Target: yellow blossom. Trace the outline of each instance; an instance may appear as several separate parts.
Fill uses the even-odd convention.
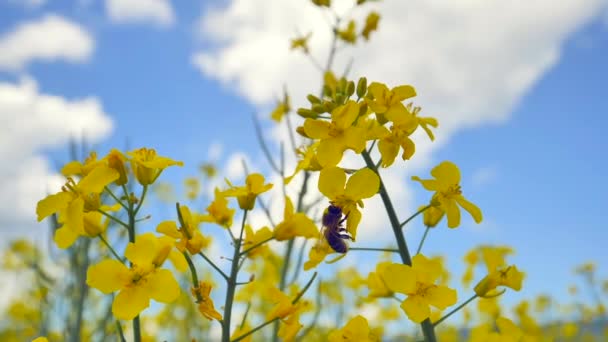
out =
[[[254,258],[258,256],[263,256],[268,248],[265,244],[259,245],[261,243],[268,240],[273,237],[273,233],[268,227],[264,227],[254,232],[250,225],[245,225],[245,237],[242,244],[243,250],[247,250],[253,247],[256,247],[251,250],[247,253],[247,257]]]
[[[386,262],[381,262],[376,265],[375,272],[370,272],[367,279],[367,285],[369,289],[369,294],[367,295],[371,298],[384,297],[393,297],[393,291],[388,288],[382,276],[386,269],[392,262],[384,261]]]
[[[345,342],[349,341],[356,342],[374,342],[379,341],[378,337],[370,331],[369,324],[366,318],[360,315],[357,315],[348,322],[343,328],[330,332],[328,339],[329,342]]]
[[[416,91],[411,85],[401,85],[389,90],[385,84],[374,82],[368,86],[368,94],[371,97],[367,99],[367,103],[370,109],[375,113],[379,123],[384,124],[389,120],[393,121],[404,122],[404,118],[410,118],[412,115],[401,102],[404,100],[416,96]]]
[[[366,18],[365,25],[363,29],[361,35],[366,39],[364,40],[369,40],[369,36],[371,32],[377,30],[377,27],[380,16],[377,12],[373,11],[371,12],[370,12]]]
[[[91,171],[97,167],[106,163],[104,160],[97,160],[97,153],[93,151],[89,155],[84,161],[84,164],[79,161],[71,161],[64,165],[61,171],[62,174],[67,177],[76,175],[84,177]]]
[[[356,25],[354,21],[355,20],[350,20],[346,28],[346,29],[337,31],[338,37],[342,40],[353,45],[356,41],[357,36],[356,31]]]
[[[228,208],[228,201],[222,193],[217,187],[215,190],[215,198],[211,203],[206,209],[207,213],[209,213],[200,216],[202,222],[210,222],[215,223],[225,228],[229,228],[232,226],[235,209]]]
[[[318,237],[318,229],[314,222],[305,214],[300,212],[296,213],[290,198],[286,196],[285,201],[284,220],[275,226],[274,235],[277,241],[281,241],[288,240],[298,236],[308,238]]]
[[[442,272],[441,264],[437,261],[427,259],[421,254],[417,254],[412,261],[412,266],[393,263],[386,268],[383,274],[383,278],[388,288],[395,292],[406,294],[407,298],[402,302],[401,307],[407,315],[410,320],[419,323],[430,317],[430,305],[442,310],[456,303],[457,297],[456,291],[445,286],[435,284]]]
[[[423,222],[426,227],[432,228],[436,226],[441,220],[444,217],[445,213],[440,207],[432,206],[428,207],[423,213]],[[419,210],[420,210],[425,207],[420,207]]]
[[[175,161],[169,158],[157,155],[155,149],[141,148],[127,153],[131,158],[130,160],[133,171],[139,183],[144,186],[154,183],[166,167],[177,165],[183,167],[183,162],[179,161]]]
[[[210,297],[210,293],[212,288],[212,284],[210,282],[200,281],[198,287],[193,287],[191,290],[192,294],[197,298],[197,304],[199,312],[206,318],[210,320],[217,319],[215,320],[222,321],[222,315],[215,309],[213,301]]]
[[[346,223],[346,228],[354,240],[356,239],[357,228],[361,219],[361,213],[358,208],[364,206],[362,200],[374,196],[378,191],[380,184],[379,176],[369,168],[364,168],[359,170],[349,177],[347,183],[345,171],[337,167],[326,167],[320,173],[318,187],[320,192],[328,198],[336,206],[340,207],[344,213],[348,216]]]
[[[316,244],[310,249],[309,254],[309,260],[304,263],[304,270],[308,270],[316,267],[320,263],[324,260],[327,255],[334,252],[325,239],[323,238],[318,240]]]
[[[175,221],[163,221],[157,226],[156,231],[177,240],[176,246],[181,252],[188,250],[192,254],[198,254],[202,249],[207,247],[211,242],[210,238],[203,236],[198,227],[200,220],[199,216],[191,213],[189,208],[184,205],[179,205],[180,227],[178,228]]]
[[[353,125],[359,114],[360,105],[353,101],[349,101],[345,104],[337,107],[331,112],[332,122],[322,120],[306,119],[303,128],[309,138],[321,140],[317,149],[317,160],[322,167],[335,166],[341,161],[344,151],[350,149],[357,153],[361,153],[365,148],[365,132],[363,128]]]
[[[477,295],[481,297],[491,296],[495,294],[491,291],[495,289],[499,286],[505,286],[518,291],[521,289],[523,278],[523,273],[517,270],[516,266],[510,266],[505,269],[498,269],[492,272],[485,277],[475,286],[474,290]]]
[[[310,53],[309,52],[308,41],[312,35],[312,33],[308,33],[308,34],[304,36],[300,36],[291,40],[291,49],[293,50],[298,49],[302,49],[302,51],[306,54]]]
[[[285,178],[284,180],[284,184],[289,184],[293,178],[298,172],[302,170],[313,171],[318,171],[322,169],[322,167],[317,160],[316,151],[320,143],[320,139],[311,144],[296,150],[296,154],[302,158],[298,162],[297,166],[292,175]]]
[[[276,122],[280,122],[282,120],[283,116],[287,114],[291,109],[290,103],[290,99],[287,93],[285,93],[284,96],[283,100],[278,102],[277,105],[271,114],[271,118]]]
[[[184,179],[184,185],[186,189],[186,197],[190,200],[195,200],[198,195],[200,191],[200,182],[197,178],[191,177]]]
[[[246,185],[242,187],[234,187],[227,179],[226,181],[230,187],[229,189],[223,191],[221,194],[226,197],[236,197],[241,209],[246,210],[250,210],[254,207],[257,196],[271,189],[274,184],[264,184],[265,181],[264,176],[258,173],[248,174],[246,181]]]
[[[115,184],[120,185],[127,184],[128,180],[127,173],[127,169],[125,164],[127,160],[123,153],[116,149],[112,149],[109,154],[104,158],[107,159],[108,166],[117,171],[120,177],[115,181]]]
[[[431,175],[436,179],[428,180],[423,180],[416,176],[412,176],[412,180],[420,182],[426,190],[435,191],[433,199],[439,203],[440,208],[446,212],[448,224],[448,228],[456,228],[460,223],[460,213],[459,206],[470,213],[476,223],[482,222],[482,214],[480,209],[474,204],[464,198],[460,185],[460,171],[456,165],[448,161],[444,161],[431,170]]]
[[[126,258],[131,262],[131,267],[126,266],[118,260],[108,259],[89,267],[87,274],[87,285],[107,294],[119,291],[112,304],[112,311],[115,317],[126,320],[130,320],[136,317],[143,310],[149,306],[150,299],[165,303],[173,302],[179,295],[180,291],[179,286],[170,270],[160,268],[170,252],[171,244],[164,239],[159,239],[151,233],[138,235],[135,243],[128,243],[125,253]]]

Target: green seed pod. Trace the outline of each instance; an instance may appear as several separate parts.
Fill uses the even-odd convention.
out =
[[[315,118],[319,115],[318,114],[309,109],[305,108],[300,108],[297,110],[297,114],[305,118]]]
[[[319,103],[317,103],[312,105],[312,111],[316,113],[321,114],[325,112],[325,109],[323,105]]]
[[[333,93],[332,89],[327,85],[324,85],[323,88],[323,92],[324,96],[328,97],[332,97]]]
[[[346,91],[346,93],[348,96],[349,97],[353,95],[355,91],[355,85],[353,81],[349,81],[347,84]]]
[[[365,95],[367,91],[367,80],[365,77],[361,77],[358,81],[356,92],[358,97],[362,99]]]
[[[315,96],[311,94],[310,93],[307,97],[308,101],[312,104],[316,104],[321,103],[321,100]]]

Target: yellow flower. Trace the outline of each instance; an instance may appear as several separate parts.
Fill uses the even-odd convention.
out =
[[[380,16],[377,12],[373,11],[371,12],[370,12],[366,18],[364,29],[363,28],[361,35],[366,39],[364,40],[369,40],[369,36],[371,32],[377,30],[377,27]]]
[[[249,332],[252,330],[251,326],[246,322],[245,321],[243,325],[238,324],[230,338],[231,341],[236,339]],[[253,334],[251,334],[246,337],[240,340],[240,341],[245,342],[251,342]]]
[[[81,235],[85,235],[84,224],[84,213],[95,211],[101,207],[100,194],[107,185],[115,180],[119,177],[118,173],[114,170],[104,165],[101,165],[91,171],[77,183],[69,177],[67,183],[62,188],[61,192],[48,196],[44,199],[38,202],[36,210],[39,221],[55,213],[59,214],[58,221],[63,224],[58,231],[60,238],[57,245],[61,248],[66,248],[70,245]]]
[[[123,185],[128,182],[127,171],[125,164],[127,160],[126,156],[116,149],[112,149],[109,154],[104,158],[108,161],[108,166],[117,171],[120,177],[114,183],[118,185]]]
[[[340,39],[348,43],[353,44],[356,42],[357,35],[356,32],[356,25],[354,21],[355,20],[350,20],[348,24],[346,29],[342,30],[338,30],[337,34]]]
[[[198,287],[193,287],[191,290],[192,294],[197,298],[198,308],[200,313],[206,318],[210,320],[217,319],[215,320],[222,321],[222,315],[217,311],[215,309],[213,301],[210,297],[210,294],[212,286],[211,282],[200,281]]]
[[[499,286],[505,286],[518,291],[521,289],[523,278],[523,273],[517,270],[516,266],[510,266],[505,269],[498,269],[492,272],[485,277],[475,286],[474,290],[477,295],[481,297],[486,297],[496,295],[496,293],[490,293]]]
[[[243,250],[246,250],[255,246],[273,237],[273,233],[268,227],[264,227],[254,232],[250,225],[245,225],[245,238],[243,242]],[[264,255],[268,248],[268,246],[264,245],[260,245],[247,253],[247,257],[253,258]]]
[[[276,122],[280,122],[285,114],[289,113],[291,109],[290,104],[290,99],[287,93],[284,94],[284,99],[277,104],[277,105],[271,114],[271,118]]]
[[[317,160],[316,151],[321,141],[316,141],[311,144],[297,150],[296,154],[302,158],[298,162],[297,166],[292,175],[285,178],[284,180],[284,184],[289,184],[295,175],[301,170],[314,171],[318,171],[322,169],[322,167]]]
[[[296,311],[283,320],[281,321],[285,324],[281,324],[278,332],[278,336],[284,341],[288,342],[290,341],[294,341],[297,334],[303,326],[299,321],[300,311],[296,309]]]
[[[305,36],[300,36],[291,40],[291,49],[293,50],[298,49],[302,49],[305,54],[309,53],[308,41],[313,33],[309,33]],[[275,121],[279,121],[281,120],[277,120]]]
[[[195,200],[198,195],[200,191],[200,182],[197,178],[193,177],[189,177],[184,180],[184,185],[186,189],[186,197],[190,200]]]
[[[438,202],[440,208],[446,212],[448,224],[448,228],[456,228],[460,223],[460,213],[459,206],[471,214],[476,223],[482,222],[482,214],[480,209],[474,204],[464,198],[460,185],[460,171],[456,165],[448,161],[444,161],[431,170],[431,175],[436,179],[428,180],[423,180],[416,176],[412,176],[412,180],[420,182],[426,190],[435,191],[433,200]]]
[[[31,341],[34,342],[48,342],[48,339],[45,337],[38,337],[33,340]]]
[[[169,158],[157,155],[155,149],[142,148],[126,153],[131,157],[130,161],[135,175],[139,183],[144,186],[154,183],[166,167],[177,165],[183,167],[183,162],[179,161],[175,161]]]
[[[96,152],[90,152],[89,156],[85,160],[83,164],[79,161],[71,161],[64,165],[61,171],[62,174],[67,177],[77,175],[85,177],[90,171],[105,163],[103,159],[98,161]]]
[[[215,223],[225,228],[229,228],[232,226],[235,209],[228,208],[228,201],[222,193],[217,187],[214,192],[215,192],[215,197],[213,201],[206,209],[208,214],[200,216],[202,222],[210,222]]]
[[[438,127],[438,122],[436,118],[430,117],[419,117],[418,114],[422,108],[418,107],[414,107],[412,110],[412,105],[410,102],[405,108],[410,112],[411,112],[418,126],[422,127],[432,141],[434,141],[434,135],[429,126],[436,128]]]
[[[367,320],[361,315],[358,315],[353,318],[341,329],[332,331],[328,337],[328,342],[344,342],[348,341],[359,342],[372,342],[379,341],[378,337],[370,331],[369,325]]]
[[[291,299],[284,293],[278,289],[274,287],[268,287],[266,295],[266,299],[274,305],[271,310],[267,313],[266,318],[267,320],[271,320],[275,318],[284,318],[293,313],[297,308],[297,306],[293,304]]]
[[[492,324],[485,323],[471,330],[471,334],[469,338],[469,342],[516,342],[521,340],[524,336],[522,330],[515,325],[511,320],[503,317],[496,318],[496,326],[499,331],[494,331]]]
[[[83,232],[75,232],[69,225],[65,226],[66,218],[65,212],[60,212],[58,219],[58,223],[64,224],[55,231],[54,240],[58,247],[63,249],[68,248],[81,236],[93,237],[97,237],[105,232],[111,221],[99,212],[92,211],[90,212],[83,213]],[[116,211],[121,208],[120,204],[117,204],[112,207],[106,206],[102,206],[100,209],[105,212]]]
[[[355,172],[346,182],[346,175],[344,171],[337,167],[329,167],[323,169],[320,173],[318,187],[320,192],[328,198],[336,206],[342,208],[342,212],[348,215],[346,223],[346,228],[354,240],[356,239],[357,228],[361,219],[361,214],[357,207],[363,207],[364,205],[362,200],[374,196],[378,191],[380,184],[379,176],[369,168],[364,168]]]
[[[246,181],[246,185],[243,187],[234,187],[227,179],[226,181],[230,187],[229,189],[223,191],[221,194],[226,197],[236,197],[240,208],[244,210],[250,210],[254,207],[257,196],[271,189],[274,184],[264,184],[264,176],[258,173],[254,173],[247,176]]]
[[[367,285],[369,289],[369,293],[368,296],[372,298],[383,297],[393,297],[393,291],[388,288],[382,276],[387,267],[391,264],[391,262],[385,261],[377,264],[375,272],[370,272],[367,279]]]
[[[275,226],[274,235],[277,241],[281,241],[288,240],[298,236],[309,238],[313,238],[318,236],[319,232],[317,227],[313,221],[302,212],[295,213],[293,205],[289,197],[285,197],[284,220]]]
[[[181,227],[178,228],[175,221],[163,221],[157,226],[156,231],[177,240],[176,247],[183,253],[186,249],[192,254],[196,254],[209,245],[211,241],[210,238],[203,236],[198,227],[200,220],[196,214],[193,215],[188,207],[184,205],[180,205],[179,207],[181,219],[180,220]]]
[[[352,100],[345,104],[337,107],[331,112],[332,122],[307,118],[304,123],[304,130],[308,137],[321,140],[317,149],[317,159],[320,165],[324,167],[337,165],[341,161],[343,154],[346,149],[350,149],[357,153],[361,153],[365,148],[365,131],[362,127],[352,126],[359,114],[360,105]]]
[[[170,252],[172,247],[168,240],[156,238],[151,232],[138,236],[136,242],[128,244],[125,253],[126,258],[132,263],[130,268],[126,266],[117,260],[111,259],[104,260],[97,264],[89,267],[87,274],[87,284],[91,287],[95,288],[106,294],[119,291],[113,302],[112,309],[114,316],[120,319],[129,320],[133,319],[142,311],[149,306],[150,299],[165,303],[173,302],[179,295],[180,291],[179,286],[173,275],[169,270],[160,268]]]
[[[402,103],[403,100],[416,96],[416,91],[412,86],[408,85],[397,86],[390,90],[388,88],[385,84],[374,82],[368,86],[368,94],[372,97],[367,99],[367,103],[370,109],[375,113],[379,123],[382,124],[386,123],[388,120],[402,122],[404,118],[411,116],[411,114]]]
[[[334,252],[325,239],[323,238],[318,240],[316,244],[310,249],[309,254],[309,260],[305,262],[303,266],[305,271],[316,267],[320,263],[324,260],[327,255]]]
[[[386,268],[383,274],[383,278],[388,288],[395,292],[406,294],[407,298],[402,302],[401,307],[407,315],[410,320],[419,323],[430,317],[430,305],[442,310],[456,303],[457,297],[456,291],[445,286],[434,284],[442,274],[442,266],[438,261],[426,259],[421,253],[413,257],[412,266],[393,263]]]
[[[435,227],[441,220],[444,217],[445,213],[441,208],[433,206],[432,206],[428,208],[423,212],[423,221],[424,225],[430,228]],[[424,207],[422,207],[418,209],[420,210]]]

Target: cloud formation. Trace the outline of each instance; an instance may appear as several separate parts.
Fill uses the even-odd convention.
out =
[[[91,142],[99,141],[111,132],[113,123],[97,98],[68,99],[58,96],[41,93],[34,79],[22,78],[18,83],[0,82],[0,158],[3,162],[0,171],[0,228],[5,239],[8,233],[20,235],[27,231],[23,227],[34,227],[36,202],[51,192],[58,191],[64,180],[58,175],[47,159],[42,156],[41,151],[66,145],[71,138],[79,138],[84,135]]]
[[[52,14],[37,19],[19,24],[12,30],[0,37],[0,71],[19,71],[23,69],[30,63],[36,61],[42,61],[47,62],[61,60],[72,62],[86,62],[91,56],[95,47],[95,42],[93,38],[83,27],[76,23],[60,16]]]
[[[481,1],[414,0],[410,1],[385,1],[366,5],[352,12],[359,25],[372,9],[380,13],[379,31],[373,33],[370,43],[359,42],[355,48],[341,48],[334,68],[340,73],[354,56],[350,79],[367,76],[369,81],[379,80],[391,86],[410,84],[415,86],[419,95],[413,101],[423,108],[422,115],[438,117],[440,123],[436,141],[431,144],[426,137],[416,134],[417,150],[413,159],[404,167],[383,170],[382,174],[402,217],[416,209],[408,179],[412,171],[425,177],[433,159],[433,151],[447,142],[459,131],[488,124],[497,124],[508,120],[513,108],[544,74],[558,62],[564,42],[584,25],[597,18],[607,6],[604,0],[525,1]],[[200,20],[199,32],[203,40],[212,43],[213,49],[193,53],[191,62],[202,74],[236,90],[239,94],[263,110],[282,93],[281,85],[286,84],[295,107],[306,105],[303,100],[308,92],[316,93],[322,76],[304,55],[289,51],[289,39],[313,31],[309,46],[312,53],[322,64],[330,46],[330,30],[331,12],[319,10],[307,1],[272,0],[259,2],[232,0],[223,7],[208,9]],[[375,230],[386,224],[376,218],[385,216],[379,202],[366,206],[362,226],[372,226],[367,235],[372,237]],[[346,13],[353,0],[335,1],[335,13]],[[270,136],[286,141],[286,133],[277,128]]]
[[[105,3],[107,15],[115,22],[120,23],[151,23],[163,27],[171,26],[175,21],[175,14],[173,9],[169,0],[106,0]]]

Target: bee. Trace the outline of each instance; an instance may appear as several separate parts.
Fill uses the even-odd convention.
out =
[[[348,249],[348,245],[344,240],[352,239],[351,235],[347,231],[343,224],[347,218],[348,214],[343,217],[342,208],[331,203],[322,217],[323,230],[323,234],[329,245],[335,252],[345,254]]]

